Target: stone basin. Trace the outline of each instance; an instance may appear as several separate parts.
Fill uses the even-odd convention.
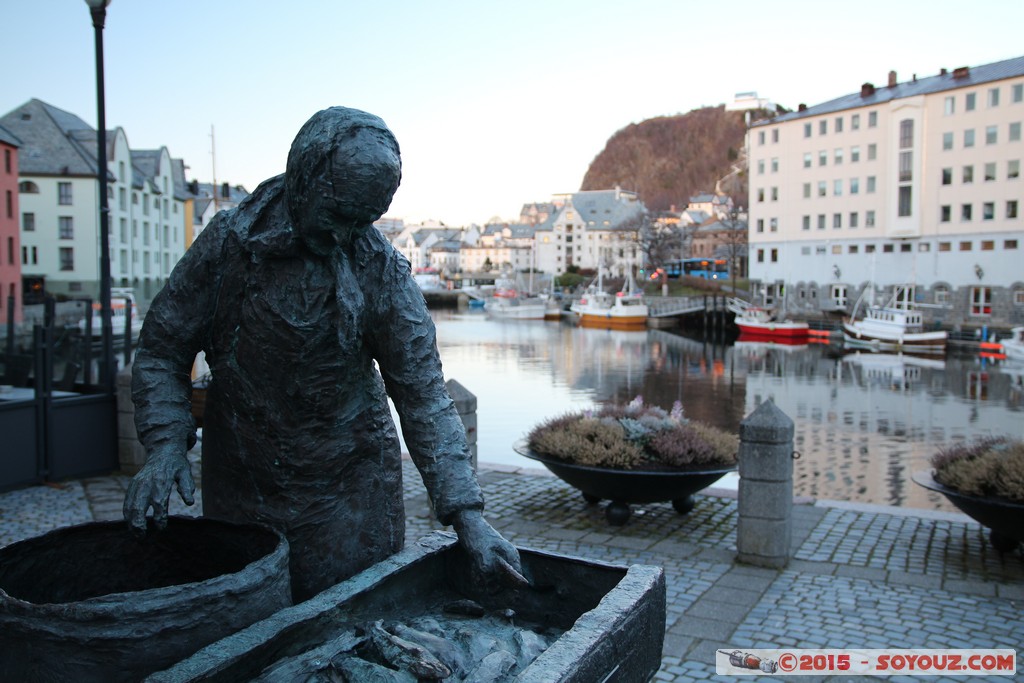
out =
[[[471,598],[489,609],[513,608],[516,621],[555,632],[552,643],[526,667],[513,673],[519,683],[621,681],[648,681],[660,667],[666,615],[666,593],[662,568],[640,565],[626,567],[520,548],[524,570],[535,586],[483,596],[470,589],[463,556],[453,533],[435,531],[396,555],[294,607],[287,608],[266,619],[206,647],[172,667],[147,678],[148,683],[231,682],[250,681],[283,660],[317,648],[344,633],[352,624],[403,618],[427,612],[446,600]]]

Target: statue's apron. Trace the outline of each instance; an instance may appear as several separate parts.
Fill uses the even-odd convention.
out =
[[[337,297],[363,298],[345,259],[319,259],[307,255],[229,259],[224,273],[209,338],[209,356],[214,379],[204,420],[202,473],[204,513],[213,517],[270,524],[285,533],[290,544],[290,566],[294,600],[302,601],[401,549],[404,537],[400,447],[381,378],[363,342],[364,307],[340,302]]]

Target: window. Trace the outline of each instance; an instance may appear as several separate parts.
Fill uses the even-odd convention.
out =
[[[951,251],[951,242],[938,242],[938,252],[947,252]]]
[[[904,243],[900,244],[900,252],[903,253],[907,253],[912,251],[912,245],[908,243]]]
[[[937,285],[934,289],[934,300],[936,304],[945,304],[949,303],[950,291],[948,287],[943,285]]]
[[[776,128],[772,130],[772,142],[774,143],[778,143],[779,141],[779,130],[780,129]]]
[[[965,184],[969,184],[973,182],[973,165],[965,165],[962,169],[962,182]]]
[[[1016,306],[1024,306],[1024,289],[1018,288],[1013,291],[1013,304]]]
[[[1004,241],[1003,248],[1007,250],[1016,250],[1018,247],[1018,241],[1015,239],[1008,239]]]
[[[944,115],[953,115],[955,112],[955,96],[948,96],[944,98]]]
[[[58,217],[58,235],[60,239],[73,239],[74,236],[73,231],[73,221],[72,217],[64,216]]]
[[[74,255],[73,248],[69,247],[59,247],[59,253],[60,271],[70,271],[74,270]]]
[[[943,133],[942,140],[942,148],[944,151],[953,150],[953,132],[947,132]]]
[[[810,168],[812,165],[812,155],[809,151],[803,155],[803,168]]]
[[[984,178],[985,182],[990,182],[995,181],[996,177],[996,164],[993,162],[984,164]]]
[[[952,182],[952,168],[942,168],[941,174],[942,176],[941,183],[943,185],[950,185]]]
[[[28,194],[39,194],[39,188],[37,184],[31,181],[20,181],[18,187],[19,193]]]
[[[777,248],[773,248],[772,250],[771,248],[771,262],[776,263],[774,262],[778,262],[778,250]]]
[[[25,212],[22,216],[22,229],[27,232],[35,231],[35,217],[34,213]]]
[[[765,132],[761,130],[758,134],[758,144],[760,145],[764,145],[765,143]]]
[[[819,123],[819,135],[827,135],[827,121],[822,119]]]
[[[826,166],[827,162],[828,155],[826,150],[820,150],[818,157],[819,161],[818,166]]]
[[[918,252],[930,252],[930,243],[926,242],[920,242],[918,245]]]
[[[810,138],[812,134],[812,128],[810,123],[805,123],[804,126],[804,137],[806,138]]]
[[[811,250],[809,246],[802,246],[801,249],[801,255],[809,255],[811,254]],[[804,290],[801,290],[801,295],[803,291]]]
[[[859,219],[859,212],[850,212],[849,217],[849,227],[854,229],[858,227]]]
[[[848,253],[851,254],[855,254],[859,253],[859,246],[857,245],[849,245],[848,249]]]
[[[1008,137],[1009,141],[1014,142],[1021,140],[1021,122],[1013,122],[1009,124]]]
[[[1011,101],[1014,103],[1019,103],[1024,101],[1024,84],[1017,83],[1011,86]]]
[[[994,240],[982,240],[980,247],[982,251],[990,251],[994,250]]]
[[[870,253],[875,253],[876,249],[876,245],[872,244],[868,244],[866,245],[865,246],[865,253],[872,254]]]
[[[838,165],[843,163],[844,152],[842,148],[836,148],[834,151],[834,164]]]
[[[850,194],[855,195],[859,193],[859,178],[851,178],[849,182],[850,184]]]
[[[840,229],[842,226],[842,213],[833,213],[833,229]]]
[[[757,219],[756,224],[756,230],[759,234],[764,232],[764,220],[762,219]]]
[[[984,202],[983,205],[982,220],[993,220],[995,212],[995,206],[994,202]]]
[[[764,249],[758,249],[757,252],[757,262],[759,263],[763,263],[764,261]]]
[[[1020,160],[1011,160],[1007,162],[1007,179],[1015,179],[1019,178],[1020,170]]]
[[[778,219],[775,217],[769,219],[770,232],[777,232],[778,228]]]
[[[127,210],[127,194],[125,188],[119,188],[118,192],[119,196],[119,208],[122,212]]]
[[[842,253],[842,245],[833,245],[831,249],[832,254],[837,255],[841,255]]]
[[[834,122],[834,129],[837,134],[843,131],[843,117],[837,117]]]
[[[975,110],[976,106],[976,93],[967,93],[965,97],[965,111],[971,111]]]
[[[826,222],[826,218],[825,214],[819,214],[817,217],[817,230],[824,230],[826,226],[825,227]]]
[[[1006,219],[1014,219],[1018,217],[1018,200],[1008,200],[1006,203]]]
[[[912,165],[913,153],[909,151],[901,151],[899,155],[899,182],[908,182],[912,181]]]
[[[763,175],[765,170],[765,161],[763,160],[758,160],[757,165],[757,172],[759,175]]]
[[[898,215],[901,217],[906,217],[912,215],[912,187],[908,185],[906,186],[900,186],[898,190]]]
[[[811,183],[803,183],[803,198],[810,198],[811,194]]]
[[[779,161],[777,157],[771,159],[771,173],[777,173],[779,168]]]
[[[992,125],[986,127],[985,132],[985,143],[988,145],[992,145],[997,143],[997,126]]]
[[[991,315],[991,310],[992,292],[990,287],[972,287],[970,295],[970,314],[973,316],[986,317]]]
[[[1000,102],[1000,93],[999,88],[992,88],[988,90],[987,97],[988,107],[998,107]]]
[[[868,113],[868,119],[867,126],[870,128],[877,127],[878,120],[878,116],[877,111],[873,111]]]
[[[860,126],[860,114],[855,114],[851,116],[851,130],[859,130]]]
[[[869,210],[865,212],[865,227],[875,227],[875,210]]]
[[[802,218],[802,230],[810,230],[811,219],[810,215],[804,215]]]
[[[818,181],[818,196],[823,197],[827,196],[827,185],[826,181]]]
[[[894,245],[890,243],[891,244],[884,244],[883,247],[883,253],[893,253],[894,251]]]
[[[843,181],[838,179],[833,181],[833,192],[834,196],[841,196],[842,194]]]
[[[860,146],[852,146],[850,152],[850,159],[851,163],[855,163],[859,162],[860,156]]]
[[[14,217],[13,210],[13,193],[11,190],[7,190],[5,194],[6,200],[6,217],[10,219]]]
[[[58,205],[72,205],[72,186],[70,182],[58,182]]]
[[[958,247],[960,251],[972,251],[972,241],[962,241],[958,243]]]
[[[900,121],[900,132],[899,143],[900,149],[908,149],[913,147],[913,119],[905,119]]]
[[[974,129],[966,129],[964,132],[964,147],[966,148],[973,147],[975,143],[975,133]]]
[[[764,189],[760,187],[757,191],[757,201],[759,202],[763,202],[765,196]]]
[[[972,221],[972,204],[963,204],[961,208],[961,221]]]
[[[867,158],[870,162],[870,160],[875,160],[877,155],[877,145],[874,143],[870,143],[867,148]]]
[[[951,219],[951,205],[942,205],[940,208],[940,222],[949,222]]]
[[[778,191],[778,187],[773,186],[772,188],[771,186],[771,201],[777,201],[779,196]]]
[[[876,190],[876,176],[868,176],[866,180],[866,193],[874,193]]]

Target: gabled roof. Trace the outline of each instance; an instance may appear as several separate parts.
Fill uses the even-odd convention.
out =
[[[579,192],[572,195],[572,205],[589,229],[592,220],[596,229],[614,229],[628,220],[635,218],[643,209],[642,205],[636,198],[635,193],[626,193],[619,190],[604,190]]]
[[[799,119],[851,109],[880,104],[899,99],[935,93],[974,86],[1024,75],[1024,56],[974,67],[962,67],[934,76],[898,83],[892,87],[884,86],[874,87],[846,95],[824,103],[808,107],[803,111],[792,112],[770,119],[755,122],[752,127]]]
[[[50,175],[95,176],[97,172],[95,141],[97,132],[77,116],[36,99],[32,100],[0,117],[0,124],[21,141],[21,149],[19,153],[19,173],[25,175]]]

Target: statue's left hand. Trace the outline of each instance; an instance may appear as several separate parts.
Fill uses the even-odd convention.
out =
[[[529,583],[523,575],[519,554],[515,546],[500,535],[483,517],[479,510],[465,510],[457,513],[452,521],[460,542],[470,559],[472,576],[475,582],[493,592],[505,588],[527,587]]]
[[[149,454],[146,464],[135,476],[129,484],[123,506],[123,514],[133,532],[138,536],[144,536],[147,528],[146,517],[148,509],[152,506],[154,522],[159,530],[167,526],[169,501],[172,489],[176,488],[184,503],[191,506],[194,502],[195,484],[191,474],[190,465],[184,452],[176,448],[164,447]]]

